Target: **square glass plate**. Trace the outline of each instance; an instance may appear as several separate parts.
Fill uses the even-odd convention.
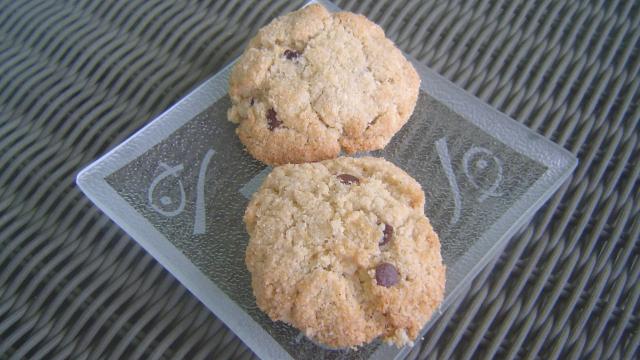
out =
[[[230,64],[134,135],[79,173],[77,183],[85,194],[154,257],[204,304],[223,321],[262,359],[308,358],[321,359],[391,359],[405,354],[409,348],[397,349],[377,341],[357,350],[331,350],[320,347],[286,324],[272,321],[257,308],[244,262],[244,252],[248,239],[242,219],[249,198],[270,170],[245,152],[234,131],[235,125],[227,121],[226,112],[230,105],[227,86]],[[385,149],[369,154],[383,157],[401,167],[420,182],[426,194],[425,211],[441,239],[443,256],[447,269],[446,295],[441,311],[454,301],[489,260],[498,254],[515,231],[530,219],[568,177],[577,165],[577,159],[567,151],[499,112],[417,62],[413,62],[422,79],[421,90],[414,114]],[[332,3],[318,1],[333,11],[338,10]]]

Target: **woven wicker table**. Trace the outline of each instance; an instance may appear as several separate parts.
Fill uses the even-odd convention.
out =
[[[110,1],[72,0],[3,0],[0,9],[0,358],[253,358],[254,354],[136,243],[90,203],[73,184],[78,170],[123,140],[238,55],[250,35],[276,15],[300,6],[301,1],[192,1],[132,0]],[[573,152],[581,159],[578,169],[566,184],[474,282],[463,297],[450,307],[410,354],[409,358],[637,358],[640,354],[640,180],[640,128],[640,4],[633,1],[450,1],[337,1],[340,7],[365,14],[383,27],[399,47],[485,101]]]

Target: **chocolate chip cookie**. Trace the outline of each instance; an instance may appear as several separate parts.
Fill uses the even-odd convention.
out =
[[[349,153],[383,148],[410,117],[416,104],[420,79],[412,65],[385,35],[382,29],[362,16],[346,12],[332,14],[320,5],[314,4],[276,19],[257,33],[235,65],[230,75],[229,90],[232,106],[228,113],[229,120],[238,124],[236,132],[248,151],[257,159],[267,164],[302,163],[334,158],[343,150]]]
[[[252,285],[258,306],[274,320],[284,321],[298,328],[314,341],[336,348],[359,346],[381,336],[383,340],[400,346],[412,343],[443,298],[445,279],[445,268],[441,257],[439,240],[423,211],[425,197],[419,184],[405,172],[383,159],[370,157],[358,158],[342,157],[315,163],[285,165],[274,168],[249,203],[244,219],[250,238],[246,253],[246,264],[252,276]]]

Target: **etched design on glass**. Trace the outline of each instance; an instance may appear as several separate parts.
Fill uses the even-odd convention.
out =
[[[456,224],[460,218],[462,205],[460,192],[452,165],[448,150],[447,142],[445,137],[444,137],[436,141],[436,147],[439,157],[442,166],[450,186],[453,195],[454,205],[453,213],[450,224]]]
[[[184,169],[184,166],[181,164],[171,167],[163,162],[159,162],[159,167],[165,170],[157,176],[151,183],[148,192],[148,205],[157,212],[167,217],[173,217],[180,214],[184,210],[185,204],[185,194],[184,187],[181,180],[178,180],[178,184],[180,192],[179,205],[174,210],[166,210],[154,203],[154,192],[157,187],[162,181],[171,176],[172,177],[178,178],[178,173]],[[168,195],[164,195],[160,197],[159,201],[165,208],[173,204],[174,200]]]
[[[261,171],[242,187],[241,187],[239,191],[246,199],[250,199],[253,193],[257,191],[266,177],[271,172],[272,168],[271,166],[268,166]]]
[[[213,149],[209,149],[205,155],[201,163],[198,178],[196,190],[196,205],[194,219],[194,226],[193,233],[194,235],[206,233],[205,211],[206,213],[205,204],[205,193],[204,193],[206,173],[209,163],[215,152]]]
[[[495,197],[501,196],[503,193],[496,191],[503,181],[503,168],[502,161],[489,150],[483,147],[477,146],[473,146],[463,154],[463,170],[469,182],[482,193],[477,198],[478,202],[482,202],[490,196]],[[460,219],[462,208],[462,198],[455,173],[452,164],[446,137],[442,137],[435,143],[440,162],[447,178],[453,197],[454,206],[452,218],[449,224],[454,226]],[[486,158],[487,156],[496,165],[495,180],[488,188],[485,188],[476,177],[471,167],[472,165],[477,170],[481,171],[486,169],[490,166]],[[472,163],[475,159],[476,163]]]
[[[151,208],[160,214],[166,217],[173,217],[181,214],[184,210],[186,202],[185,190],[182,182],[179,178],[178,173],[185,169],[183,164],[172,167],[163,162],[159,162],[159,168],[165,169],[151,182],[148,191],[148,203]],[[204,192],[207,169],[211,159],[215,153],[214,149],[209,149],[200,164],[200,168],[197,181],[193,230],[193,235],[206,234],[206,225],[205,218],[206,214],[205,203],[205,192]],[[154,193],[159,184],[170,176],[176,178],[180,193],[180,202],[176,209],[168,211],[159,206],[154,203]],[[170,195],[162,195],[159,200],[160,204],[165,207],[173,204],[174,201]]]
[[[483,193],[478,197],[478,201],[482,202],[490,196],[494,197],[501,196],[501,192],[496,191],[502,182],[503,176],[503,167],[502,162],[498,157],[494,156],[492,151],[482,147],[474,146],[465,153],[463,157],[463,166],[464,172],[470,182],[475,188],[480,190]],[[477,155],[481,155],[483,154],[489,156],[496,166],[496,178],[493,184],[490,185],[488,189],[485,189],[478,181],[472,173],[469,163]],[[480,157],[475,164],[475,167],[479,170],[485,170],[489,165],[486,159]]]

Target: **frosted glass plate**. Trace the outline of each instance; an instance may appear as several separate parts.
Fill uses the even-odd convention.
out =
[[[405,354],[409,348],[398,349],[376,342],[356,350],[331,350],[320,347],[286,324],[273,322],[257,308],[251,291],[249,274],[244,264],[244,253],[248,238],[241,218],[249,198],[270,170],[245,152],[234,132],[235,125],[227,121],[226,112],[230,105],[227,89],[230,64],[134,135],[83,170],[77,178],[78,185],[89,198],[153,256],[204,304],[233,330],[257,355],[264,359],[390,359]],[[578,160],[567,151],[487,105],[429,69],[413,61],[423,80],[415,112],[409,121],[384,150],[370,153],[387,159],[405,170],[422,184],[426,194],[425,212],[440,236],[447,273],[446,296],[441,310],[447,307],[469,284],[486,263],[500,252],[510,237],[543,205],[575,168]],[[329,9],[337,10],[333,4],[322,1]]]

